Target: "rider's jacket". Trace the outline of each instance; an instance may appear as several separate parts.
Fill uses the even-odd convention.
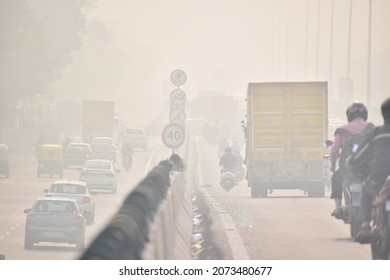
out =
[[[346,139],[345,136],[340,133],[337,133],[337,129],[334,138],[333,143],[331,147],[330,152],[329,158],[332,170],[336,170],[336,163],[340,156],[340,151],[343,144]],[[355,118],[355,119],[348,123],[340,127],[349,131],[353,134],[354,134],[362,132],[368,123],[361,118]]]
[[[234,169],[237,163],[237,160],[235,156],[230,153],[227,153],[221,157],[219,164],[221,166],[225,169]]]

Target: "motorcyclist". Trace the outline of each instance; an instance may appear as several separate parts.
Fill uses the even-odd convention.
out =
[[[360,203],[362,218],[362,225],[361,230],[355,235],[355,241],[363,244],[371,242],[372,233],[370,224],[373,205],[373,201],[378,194],[387,177],[390,175],[390,98],[388,98],[381,104],[381,112],[384,120],[384,124],[376,128],[372,134],[367,140],[353,155],[349,161],[351,165],[361,162],[367,162],[366,169],[362,171],[366,177],[362,185],[361,199]]]
[[[237,160],[235,156],[232,153],[232,149],[231,147],[227,147],[226,149],[225,147],[225,153],[221,158],[219,162],[219,165],[222,166],[221,173],[225,172],[225,171],[229,170],[233,172],[237,164]]]
[[[354,102],[347,108],[346,113],[348,123],[336,129],[333,142],[330,150],[330,154],[329,158],[330,162],[330,169],[333,173],[332,180],[332,186],[331,199],[335,199],[335,208],[331,215],[339,219],[343,219],[343,207],[342,203],[343,193],[343,184],[345,184],[344,176],[344,172],[343,167],[340,161],[340,155],[341,149],[348,136],[343,132],[347,131],[353,134],[361,133],[365,128],[368,124],[367,120],[368,116],[368,112],[366,106],[362,103],[358,102]],[[347,197],[345,197],[345,205],[349,205],[350,201],[347,201]],[[338,164],[338,170],[336,168]]]
[[[134,152],[134,151],[129,143],[124,143],[122,146],[122,155],[125,156],[131,157]]]

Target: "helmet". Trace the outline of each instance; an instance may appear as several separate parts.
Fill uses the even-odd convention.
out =
[[[227,147],[226,149],[225,147],[225,152],[227,153],[231,153],[232,152],[232,148],[231,147]]]
[[[388,98],[382,103],[381,108],[381,112],[385,123],[390,123],[390,98]]]
[[[347,108],[346,113],[348,122],[350,122],[356,118],[363,118],[366,122],[368,117],[368,112],[366,106],[362,103],[358,102],[354,102]]]

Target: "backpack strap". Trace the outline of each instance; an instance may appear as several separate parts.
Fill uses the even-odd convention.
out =
[[[362,133],[364,133],[364,134],[369,132],[376,127],[375,126],[373,123],[369,122],[363,130]]]

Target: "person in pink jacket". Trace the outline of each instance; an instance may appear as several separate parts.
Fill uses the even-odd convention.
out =
[[[351,135],[361,133],[369,123],[367,122],[368,116],[368,112],[366,106],[362,103],[358,102],[354,102],[347,108],[346,113],[348,123],[336,129],[333,142],[330,150],[330,154],[329,158],[330,162],[330,169],[333,173],[332,180],[332,186],[331,199],[335,199],[335,209],[332,213],[332,215],[339,219],[343,219],[343,207],[342,203],[343,193],[343,185],[345,177],[343,170],[343,162],[340,162],[341,149],[342,149],[344,143],[350,134]],[[347,205],[351,202],[346,200],[344,205]]]

